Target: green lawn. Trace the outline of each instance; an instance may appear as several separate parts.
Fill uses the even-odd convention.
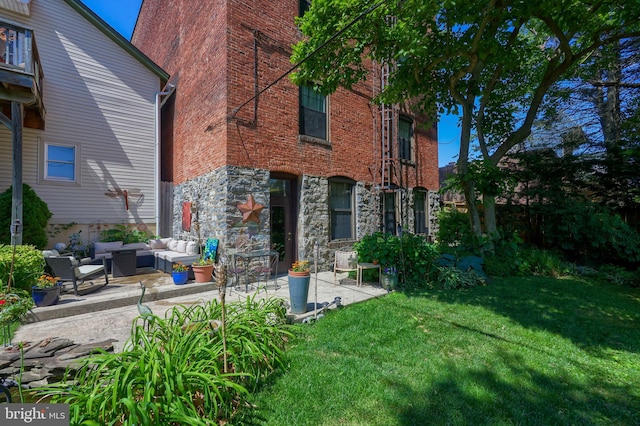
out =
[[[300,337],[289,350],[290,369],[279,376],[252,399],[259,415],[242,421],[271,425],[566,425],[637,425],[640,421],[640,290],[570,278],[560,279],[534,277],[497,279],[487,286],[461,291],[428,291],[418,294],[394,293],[382,298],[332,312],[317,324],[295,326]]]

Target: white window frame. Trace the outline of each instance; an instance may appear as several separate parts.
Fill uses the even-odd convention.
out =
[[[79,165],[80,159],[80,147],[75,144],[49,142],[43,142],[43,152],[42,163],[43,167],[42,172],[42,180],[48,182],[78,184],[80,181],[80,169]],[[49,153],[49,147],[56,147],[69,148],[73,149],[74,155],[73,163],[67,162],[65,164],[73,164],[73,177],[72,179],[56,176],[49,176],[49,162],[61,162],[56,160],[49,160],[48,151]]]

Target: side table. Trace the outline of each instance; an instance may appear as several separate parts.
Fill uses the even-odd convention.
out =
[[[136,260],[137,262],[136,253],[137,249],[119,249],[111,251],[112,257],[112,276],[115,277],[132,276],[136,274]]]
[[[380,285],[381,283],[381,266],[380,264],[368,263],[364,262],[361,262],[357,263],[357,286],[361,286],[362,284],[362,274],[363,270],[368,269],[378,269],[378,280]]]

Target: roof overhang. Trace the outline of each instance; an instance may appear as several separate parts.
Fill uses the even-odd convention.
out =
[[[4,9],[20,14],[28,16],[30,15],[30,6],[31,0],[0,0],[0,9]]]

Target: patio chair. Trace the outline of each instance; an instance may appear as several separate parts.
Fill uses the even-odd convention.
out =
[[[79,261],[72,256],[47,256],[45,253],[45,260],[53,275],[60,278],[60,281],[72,283],[75,295],[86,294],[102,288],[108,284],[107,263],[104,257],[101,264],[89,264]],[[96,276],[99,274],[104,274],[105,281],[104,284],[95,285],[90,281],[91,286],[87,286],[79,289],[84,283],[86,279],[92,276]]]
[[[338,271],[343,272],[358,272],[357,257],[357,251],[344,251],[336,250],[335,254],[334,267],[334,286],[336,283],[336,274]]]

